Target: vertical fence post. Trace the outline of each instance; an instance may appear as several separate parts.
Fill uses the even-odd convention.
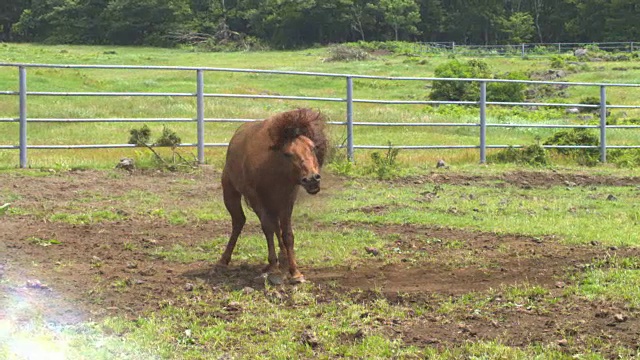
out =
[[[353,81],[352,77],[346,77],[347,82],[346,97],[347,109],[346,107],[347,114],[346,118],[347,122],[347,156],[349,161],[352,162],[354,161],[354,153],[353,118]]]
[[[197,72],[197,90],[196,94],[197,100],[197,154],[199,164],[204,164],[205,160],[204,155],[204,71],[200,69]]]
[[[27,153],[27,85],[26,68],[20,65],[19,70],[19,137],[20,159],[20,168],[27,168],[28,164]]]
[[[630,52],[633,52],[634,50],[634,42],[631,42],[630,45]]]
[[[525,45],[523,42],[521,45],[521,54],[522,58],[525,58]]]
[[[606,155],[607,150],[606,143],[606,126],[607,118],[606,95],[606,87],[601,85],[600,90],[600,160],[602,163],[606,163]]]
[[[480,137],[480,163],[482,164],[486,163],[486,90],[487,84],[485,81],[481,81],[480,84]]]

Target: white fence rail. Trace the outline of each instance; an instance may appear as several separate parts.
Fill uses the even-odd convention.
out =
[[[196,147],[198,161],[204,164],[205,158],[204,147],[224,147],[227,143],[207,143],[204,136],[206,123],[227,122],[251,122],[259,119],[225,118],[206,118],[204,102],[205,98],[280,99],[346,103],[345,120],[328,124],[339,126],[345,126],[347,135],[346,144],[348,160],[352,161],[355,149],[388,149],[390,146],[378,145],[356,144],[353,130],[355,126],[422,126],[475,127],[479,128],[479,145],[399,145],[392,148],[409,149],[479,149],[480,163],[486,162],[486,150],[494,148],[507,148],[511,145],[487,145],[486,131],[488,127],[567,128],[588,128],[599,129],[600,137],[600,146],[576,145],[571,146],[553,145],[545,145],[546,148],[573,148],[577,149],[600,148],[600,161],[606,162],[607,149],[618,148],[640,148],[640,145],[614,146],[607,146],[607,129],[635,129],[640,127],[635,125],[607,125],[607,109],[640,108],[640,105],[607,105],[606,91],[607,87],[640,87],[640,84],[590,83],[487,79],[462,79],[414,77],[393,77],[344,74],[227,68],[158,66],[82,65],[28,64],[0,63],[0,67],[16,68],[19,87],[18,91],[13,91],[0,89],[0,96],[19,96],[19,118],[0,118],[0,122],[19,122],[19,136],[17,145],[0,145],[0,150],[20,150],[20,168],[28,167],[27,149],[76,149],[121,148],[136,147],[132,144],[32,145],[27,142],[28,123],[139,122],[196,122],[197,143],[184,143],[179,145],[185,147]],[[192,72],[195,76],[195,93],[133,92],[78,92],[28,91],[27,71],[32,68],[46,68],[124,70],[140,71],[147,70],[168,70]],[[56,96],[60,97],[75,96],[116,97],[130,96],[151,97],[192,97],[196,99],[196,113],[192,118],[28,118],[28,98],[37,96]],[[221,94],[204,93],[204,72],[271,74],[289,75],[295,77],[324,77],[341,78],[345,80],[345,97],[340,98],[274,95]],[[354,97],[353,79],[377,79],[393,81],[450,81],[477,82],[480,87],[480,95],[478,101],[420,101],[359,99]],[[361,122],[355,121],[353,108],[355,103],[366,103],[390,105],[397,104],[409,104],[424,105],[447,104],[479,106],[478,123],[421,123]],[[539,103],[517,102],[495,102],[487,101],[487,85],[491,82],[501,82],[596,87],[600,89],[600,105],[588,104]],[[487,123],[486,109],[488,105],[518,106],[578,107],[599,109],[600,125],[534,124],[495,124]]]

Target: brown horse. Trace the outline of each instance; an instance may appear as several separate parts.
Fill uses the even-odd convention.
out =
[[[232,219],[232,230],[228,244],[219,262],[220,265],[228,265],[238,238],[246,221],[241,202],[242,196],[259,218],[268,245],[268,264],[264,271],[266,273],[277,271],[279,260],[275,252],[273,235],[277,237],[280,250],[281,266],[287,260],[292,282],[304,282],[304,277],[297,267],[294,250],[294,240],[291,217],[299,186],[303,187],[308,194],[317,194],[320,190],[320,171],[327,149],[327,141],[324,131],[324,118],[320,113],[307,109],[299,109],[278,114],[259,122],[244,124],[236,131],[229,144],[222,180],[224,203]]]

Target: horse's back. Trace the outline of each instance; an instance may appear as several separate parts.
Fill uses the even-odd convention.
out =
[[[263,125],[262,120],[261,122],[245,123],[238,128],[232,137],[227,148],[226,160],[222,176],[223,185],[231,185],[239,191],[244,193],[243,189],[247,184],[247,174],[250,170],[252,160],[255,156],[257,150],[266,139],[261,139],[260,131]]]

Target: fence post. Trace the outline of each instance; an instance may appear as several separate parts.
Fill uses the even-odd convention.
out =
[[[601,85],[600,90],[600,160],[602,163],[606,163],[606,155],[607,150],[606,143],[606,126],[607,118],[606,95],[606,87]]]
[[[634,42],[631,42],[630,45],[630,52],[633,52],[634,50]]]
[[[521,52],[522,58],[525,58],[525,45],[523,42],[521,45]]]
[[[20,159],[20,168],[27,168],[28,164],[27,153],[27,85],[26,68],[20,65],[19,70],[19,137]]]
[[[197,155],[199,165],[200,164],[204,164],[205,160],[204,153],[204,71],[200,69],[197,72],[197,90],[196,94],[197,100]]]
[[[486,163],[486,90],[487,84],[485,81],[481,81],[480,84],[480,144],[480,163],[482,164]]]
[[[347,83],[346,96],[347,110],[346,108],[347,114],[347,156],[349,161],[352,162],[354,161],[354,149],[353,126],[353,81],[352,77],[346,77]]]

